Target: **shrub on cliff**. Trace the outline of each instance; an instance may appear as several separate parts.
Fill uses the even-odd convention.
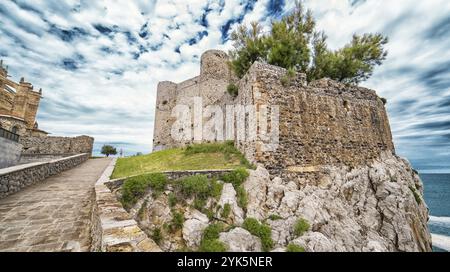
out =
[[[264,224],[262,224],[257,220],[253,218],[246,218],[243,224],[243,228],[250,232],[251,234],[256,236],[260,238],[263,250],[268,251],[272,248],[274,243],[271,237],[271,229],[268,225]]]
[[[227,183],[231,183],[235,188],[235,189],[241,185],[247,179],[249,175],[248,171],[244,168],[239,168],[237,169],[232,171],[232,172],[225,174],[221,177],[222,180]]]
[[[224,229],[223,225],[219,223],[214,223],[216,224],[212,224],[205,228],[204,233],[203,231],[202,239],[200,243],[199,251],[202,252],[225,252],[226,250],[226,245],[222,242],[219,239],[219,235]]]
[[[172,233],[176,232],[178,230],[182,229],[185,219],[183,214],[177,211],[173,211],[173,214],[171,222],[169,225],[169,228]]]
[[[227,86],[227,91],[231,96],[235,98],[236,97],[238,96],[239,91],[238,86],[232,83]]]
[[[215,180],[209,180],[206,176],[202,175],[196,175],[185,178],[180,181],[181,190],[182,194],[186,197],[194,197],[199,200],[205,200],[209,197],[213,197],[216,198],[220,197],[222,190],[223,185],[219,183]]]
[[[385,60],[388,52],[383,48],[389,40],[380,34],[372,34],[354,35],[352,41],[340,49],[334,51],[329,49],[326,42],[327,36],[322,32],[316,30],[316,23],[310,11],[306,11],[301,2],[297,2],[294,10],[279,21],[272,22],[270,34],[262,34],[262,27],[257,23],[252,23],[250,29],[243,25],[231,34],[231,38],[234,42],[234,49],[230,53],[232,60],[231,64],[233,69],[239,77],[243,76],[255,61],[261,61],[306,73],[309,81],[326,77],[342,82],[356,84],[367,79],[372,75],[374,68]]]
[[[305,249],[303,247],[293,244],[289,244],[286,249],[286,252],[305,252]]]
[[[231,172],[223,175],[221,178],[225,183],[231,183],[236,191],[237,195],[237,199],[238,205],[239,206],[245,210],[246,210],[248,200],[246,191],[243,187],[243,184],[248,177],[249,175],[248,171],[244,168],[239,168]]]
[[[297,237],[301,236],[310,229],[310,225],[308,221],[302,218],[301,218],[297,220],[294,226],[294,233]]]
[[[133,177],[126,179],[122,187],[122,194],[121,201],[125,208],[130,208],[135,205],[139,198],[144,196],[144,195],[149,188],[151,188],[154,194],[158,194],[163,191],[167,183],[167,177],[163,174],[158,173],[149,174]]]

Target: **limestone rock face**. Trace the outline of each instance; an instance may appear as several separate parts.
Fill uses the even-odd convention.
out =
[[[293,244],[303,247],[307,252],[334,252],[339,251],[340,248],[334,243],[328,239],[325,235],[319,232],[309,232],[304,235],[292,241]]]
[[[354,168],[330,166],[323,169],[319,182],[307,182],[300,184],[276,178],[271,181],[268,172],[261,166],[251,173],[244,186],[247,191],[249,200],[247,216],[263,220],[273,214],[282,217],[282,220],[266,220],[272,229],[272,237],[276,248],[286,247],[291,242],[302,246],[309,251],[431,251],[431,237],[427,228],[428,214],[427,207],[423,200],[423,185],[418,175],[412,169],[408,162],[389,153],[383,153],[379,158],[370,164]],[[295,237],[293,229],[296,221],[302,217],[309,222],[311,231],[301,237]]]
[[[182,232],[183,238],[189,248],[195,248],[199,246],[204,229],[208,226],[208,217],[196,210],[195,210],[188,215],[190,219],[184,222]],[[185,216],[186,218],[186,213]]]
[[[247,217],[256,218],[254,219],[263,220],[266,218],[267,210],[267,204],[271,202],[268,199],[268,195],[266,194],[268,185],[271,183],[269,172],[262,166],[258,166],[256,170],[250,172],[249,176],[244,184],[244,189],[246,190],[248,199],[247,213]]]
[[[252,235],[246,230],[242,228],[236,228],[228,232],[220,234],[219,240],[226,244],[229,252],[261,252],[261,243],[259,238]]]
[[[222,193],[220,199],[218,203],[219,206],[222,207],[218,212],[220,218],[220,213],[222,212],[223,208],[226,204],[229,204],[231,208],[231,213],[230,217],[232,222],[230,223],[241,224],[242,224],[244,220],[244,213],[242,209],[238,205],[236,197],[236,192],[232,184],[226,183],[223,186]]]

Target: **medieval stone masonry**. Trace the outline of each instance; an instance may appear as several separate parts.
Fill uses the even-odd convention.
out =
[[[263,105],[279,105],[279,144],[277,149],[268,151],[263,148],[264,141],[258,138],[254,141],[242,141],[235,135],[236,145],[251,162],[263,164],[271,173],[283,176],[295,176],[317,172],[325,165],[343,164],[353,166],[378,158],[381,153],[386,151],[394,153],[394,148],[388,118],[382,101],[373,90],[355,86],[349,86],[327,79],[319,80],[308,84],[304,74],[297,74],[287,85],[282,83],[282,78],[287,74],[285,69],[271,65],[255,62],[247,73],[241,80],[237,80],[229,68],[227,55],[222,51],[212,50],[204,53],[201,59],[201,75],[178,84],[170,82],[161,82],[158,87],[154,140],[154,149],[157,150],[185,145],[193,141],[175,142],[171,134],[171,128],[175,120],[171,114],[175,105],[180,104],[192,105],[192,98],[197,96],[203,98],[203,106],[216,105],[223,107],[230,104],[239,105],[256,105],[256,119],[259,119],[259,111]],[[239,95],[234,99],[227,91],[227,85],[234,83],[239,87]]]
[[[202,99],[204,109],[208,106],[219,106],[223,112],[227,112],[225,119],[229,118],[227,109],[234,107],[234,123],[224,125],[235,129],[224,139],[234,139],[235,145],[257,168],[249,171],[249,176],[242,186],[248,199],[245,212],[237,204],[237,193],[232,186],[224,186],[218,205],[222,207],[225,199],[232,209],[232,222],[239,227],[220,234],[220,241],[226,244],[230,251],[261,251],[260,241],[239,226],[245,218],[251,218],[264,222],[270,227],[274,247],[273,251],[284,252],[287,246],[292,244],[302,247],[308,252],[337,251],[366,251],[373,252],[396,251],[406,252],[431,251],[431,236],[427,226],[428,210],[423,198],[423,185],[418,174],[407,161],[396,155],[387,114],[383,102],[373,90],[351,85],[346,85],[327,79],[307,83],[305,74],[292,75],[282,68],[258,62],[254,63],[240,81],[230,72],[227,54],[214,50],[205,52],[202,57],[200,76],[181,83],[163,82],[158,85],[154,139],[154,150],[185,146],[193,142],[219,141],[221,137],[205,139],[201,137],[185,137],[175,142],[173,134],[182,133],[192,125],[191,131],[195,131],[198,121],[208,122],[208,118],[217,118],[197,111],[197,99]],[[167,223],[170,219],[171,208],[164,198],[154,199],[150,192],[129,211],[143,227],[159,226],[162,217],[149,216],[141,218],[139,210],[146,210],[146,214],[167,214]],[[206,215],[197,210],[190,208],[184,213],[186,220],[182,232],[183,241],[194,248],[198,247],[200,233],[211,222]],[[294,229],[299,219],[309,222],[310,228],[304,235],[296,235]],[[172,251],[177,245],[178,238],[174,236],[161,246],[161,250]],[[187,126],[179,128],[178,105],[182,105]],[[238,93],[235,98],[227,92],[230,84],[237,86]],[[247,131],[255,130],[256,137],[247,137]],[[271,219],[271,215],[277,215],[280,219]],[[274,142],[270,135],[276,135]]]

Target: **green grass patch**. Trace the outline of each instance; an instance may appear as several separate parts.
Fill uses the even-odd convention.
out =
[[[225,252],[227,249],[225,244],[219,240],[219,235],[224,229],[224,228],[223,224],[219,223],[215,223],[210,225],[206,227],[203,233],[202,238],[199,249],[200,252]]]
[[[243,184],[248,177],[249,176],[249,172],[244,168],[238,168],[229,173],[224,174],[221,178],[224,182],[229,183],[230,183],[236,188]]]
[[[125,208],[130,208],[136,204],[139,198],[143,197],[148,189],[151,188],[154,194],[158,194],[163,191],[167,183],[167,178],[165,175],[158,173],[149,174],[133,177],[126,179],[122,187],[122,193],[121,202]]]
[[[199,252],[226,252],[227,250],[227,248],[225,244],[219,240],[217,239],[213,240],[206,240],[202,241],[199,248]]]
[[[278,215],[273,214],[271,215],[267,218],[273,221],[281,220],[283,219],[282,217]]]
[[[220,197],[222,191],[223,185],[215,180],[209,180],[206,176],[202,175],[197,175],[193,176],[187,177],[173,184],[181,187],[181,193],[186,197],[194,197],[199,200],[205,200],[210,197],[216,198]]]
[[[242,208],[245,212],[247,210],[248,200],[247,194],[243,186],[244,185],[240,185],[240,186],[236,188],[237,196],[237,200],[238,206]]]
[[[185,219],[183,214],[177,211],[173,211],[173,216],[171,222],[169,226],[169,230],[173,233],[177,231],[178,230],[182,229]]]
[[[294,226],[294,235],[298,237],[302,236],[305,233],[310,229],[310,225],[308,221],[305,219],[301,218],[297,220]]]
[[[113,179],[155,172],[173,171],[194,170],[223,169],[235,169],[240,167],[251,168],[252,166],[238,150],[234,146],[233,142],[205,144],[197,144],[182,148],[170,149],[156,152],[146,155],[118,159],[115,168],[111,177]]]
[[[161,243],[163,239],[163,235],[161,229],[159,228],[155,228],[152,233],[151,236],[151,237],[156,244],[160,245],[160,243]]]
[[[257,220],[253,218],[246,218],[243,224],[243,228],[250,232],[251,234],[256,236],[260,238],[262,245],[263,250],[266,251],[270,251],[273,247],[274,243],[271,237],[271,229],[268,225],[264,224],[262,224]]]
[[[168,196],[168,201],[170,209],[171,208],[175,207],[178,201],[177,197],[176,196],[172,191]]]
[[[238,96],[239,90],[238,86],[233,83],[232,83],[227,86],[227,91],[233,98],[234,96],[234,98]]]
[[[414,197],[418,205],[419,203],[419,206],[422,202],[422,199],[418,192],[417,192],[416,188],[415,188],[411,186],[409,186],[409,188],[413,194]]]
[[[239,206],[245,210],[247,206],[248,202],[247,194],[243,186],[243,184],[247,178],[248,178],[249,174],[248,170],[244,168],[238,168],[229,173],[224,174],[221,178],[225,183],[229,183],[233,185],[234,189],[236,190],[237,196],[238,206]]]
[[[231,205],[228,203],[226,203],[223,208],[221,213],[221,217],[224,219],[226,219],[230,216],[231,212]]]
[[[286,249],[286,252],[305,252],[305,249],[303,247],[293,244],[289,244]]]

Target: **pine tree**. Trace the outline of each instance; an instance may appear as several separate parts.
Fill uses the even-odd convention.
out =
[[[357,84],[371,77],[376,66],[381,65],[386,58],[387,52],[384,48],[389,39],[380,34],[372,34],[354,35],[352,41],[339,50],[331,51],[327,45],[327,37],[324,32],[316,31],[316,23],[310,11],[305,9],[301,2],[297,1],[294,10],[279,21],[272,22],[270,34],[263,34],[259,23],[252,23],[250,29],[245,26],[240,26],[236,31],[232,33],[231,38],[234,42],[234,49],[230,53],[232,59],[231,63],[234,70],[240,78],[244,75],[255,61],[261,61],[281,67],[306,73],[309,81],[326,77],[349,84]]]

